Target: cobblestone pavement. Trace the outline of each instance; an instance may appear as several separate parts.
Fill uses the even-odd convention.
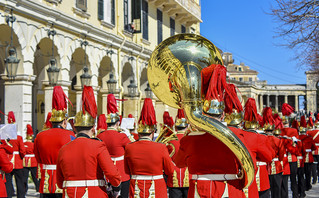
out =
[[[306,198],[319,198],[319,183],[314,184],[312,185],[312,189],[306,192]],[[29,198],[40,197],[40,194],[36,192],[35,187],[33,183],[29,183],[29,188],[28,192],[26,196],[26,198]],[[292,196],[291,191],[289,191],[289,198],[293,197]],[[290,187],[290,182],[289,184],[289,189]],[[14,197],[16,197],[15,195]]]

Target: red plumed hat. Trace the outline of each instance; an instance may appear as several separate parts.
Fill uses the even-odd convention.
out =
[[[318,122],[319,120],[319,113],[317,113],[315,122]]]
[[[256,105],[255,99],[253,98],[248,98],[247,102],[246,103],[244,109],[245,107],[244,120],[246,121],[250,121],[250,122],[254,121],[258,121],[258,115]]]
[[[300,126],[306,128],[307,126],[307,124],[306,119],[304,114],[303,116],[301,116],[300,122]]]
[[[48,112],[47,116],[46,121],[43,127],[44,130],[49,129],[53,128],[52,127],[52,122],[50,122],[50,121],[52,114],[51,112]]]
[[[183,109],[178,109],[177,115],[176,118],[178,119],[185,118],[185,114]]]
[[[311,129],[314,125],[313,120],[311,116],[309,116],[308,122],[307,124]]]
[[[272,109],[269,107],[265,107],[263,111],[263,116],[264,130],[274,130],[274,123],[275,125],[274,119],[272,113]]]
[[[174,126],[174,122],[172,117],[170,115],[168,111],[165,111],[163,115],[163,123],[169,127],[172,128]]]
[[[282,122],[282,120],[278,114],[274,114],[273,118],[274,118],[275,129],[282,129],[284,126]]]
[[[156,119],[155,110],[151,99],[150,98],[146,98],[144,101],[144,103],[140,116],[138,123],[138,132],[141,133],[149,133],[153,132],[154,128],[154,124],[155,126],[157,122]]]
[[[8,112],[8,116],[7,120],[8,118],[8,123],[11,124],[16,122],[14,113],[12,112],[14,111],[10,111]]]
[[[117,113],[118,111],[116,99],[114,95],[112,94],[108,94],[107,97],[107,112],[108,114],[113,113]]]
[[[97,130],[103,131],[108,129],[107,128],[106,118],[105,114],[100,114],[102,115],[99,115],[97,123]]]
[[[236,92],[237,87],[233,84],[227,84],[229,92],[226,92],[225,95],[224,99],[225,105],[225,113],[231,114],[234,108],[235,109],[236,109],[238,113],[242,112],[243,110],[243,108],[239,99],[237,95],[237,90]]]
[[[90,86],[84,86],[82,93],[82,106],[83,114],[85,115],[86,111],[88,113],[95,119],[97,115],[97,107],[94,94],[93,88]]]
[[[61,86],[55,86],[53,90],[52,105],[52,109],[58,110],[56,111],[62,110],[62,111],[67,109],[67,107],[68,101],[72,104],[64,92]]]
[[[129,113],[128,118],[134,118],[132,114],[130,114]]]
[[[177,115],[175,119],[175,126],[178,127],[187,127],[188,125],[187,120],[185,116],[185,113],[183,109],[178,109]]]
[[[289,116],[294,112],[294,108],[288,104],[286,103],[285,102],[282,106],[282,115],[285,116]]]
[[[82,110],[76,114],[75,119],[74,126],[77,127],[79,126],[84,127],[91,127],[95,125],[95,119],[97,115],[97,107],[94,94],[93,88],[90,86],[84,86],[82,93]]]
[[[227,87],[226,76],[227,72],[226,67],[225,67],[221,65],[214,65],[214,64],[210,66],[203,69],[202,68],[201,75],[201,84],[202,82],[201,91],[202,95],[204,96],[206,100],[212,100],[216,99],[219,101],[223,101],[224,97],[224,92]]]
[[[297,120],[295,118],[292,122],[291,127],[297,129],[298,131],[299,125],[299,124]]]
[[[29,124],[27,124],[27,135],[28,135],[32,136],[33,134],[33,130],[31,125]]]

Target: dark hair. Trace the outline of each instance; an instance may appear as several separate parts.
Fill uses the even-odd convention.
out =
[[[153,133],[138,133],[140,137],[147,136],[151,135]]]
[[[75,128],[77,133],[79,133],[83,131],[87,131],[92,129],[94,127],[92,126],[76,126]]]
[[[52,127],[55,128],[56,128],[62,124],[65,119],[59,122],[52,122]]]

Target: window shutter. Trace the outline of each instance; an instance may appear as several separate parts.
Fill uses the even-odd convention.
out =
[[[111,0],[111,22],[114,26],[115,24],[115,1],[113,0]]]
[[[181,25],[181,33],[186,33],[186,27],[183,25]]]
[[[157,27],[158,27],[157,31],[158,35],[157,33],[158,40],[158,44],[159,44],[161,43],[163,39],[162,34],[162,11],[158,9],[157,10]]]
[[[87,0],[76,0],[76,7],[80,9],[85,12],[87,11]]]
[[[124,7],[123,5],[124,11],[124,28],[125,30],[129,30],[128,23],[129,25],[128,18],[128,0],[124,0]]]
[[[176,35],[175,34],[175,20],[172,18],[170,18],[170,36]]]
[[[98,0],[98,18],[99,20],[103,20],[104,18],[104,0]]]

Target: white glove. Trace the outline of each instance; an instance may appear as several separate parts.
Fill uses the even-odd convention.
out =
[[[293,142],[295,142],[299,141],[294,135],[292,138]]]

